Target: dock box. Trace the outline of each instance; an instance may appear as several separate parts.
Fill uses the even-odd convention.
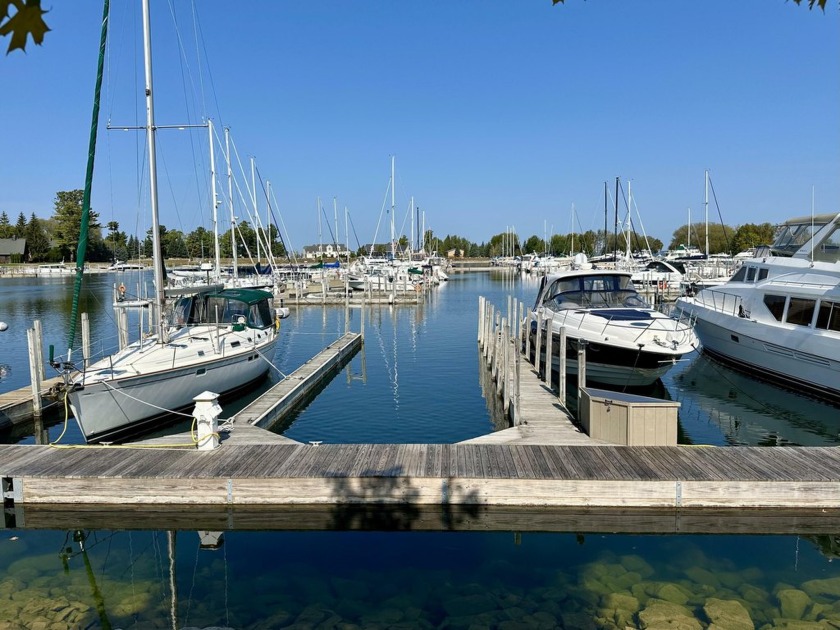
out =
[[[587,434],[592,438],[615,444],[635,446],[677,446],[677,429],[679,402],[663,400],[644,396],[586,387],[579,391],[579,409],[580,423]]]

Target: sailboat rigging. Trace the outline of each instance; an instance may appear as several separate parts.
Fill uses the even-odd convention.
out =
[[[180,297],[170,309],[167,305],[158,206],[157,159],[149,0],[142,0],[143,23],[146,117],[145,129],[149,156],[149,187],[151,208],[155,296],[151,305],[155,327],[149,336],[126,345],[117,352],[90,364],[85,361],[79,372],[70,361],[61,364],[65,395],[87,442],[111,440],[159,427],[172,412],[192,407],[194,397],[207,390],[223,395],[237,391],[264,377],[270,367],[278,338],[280,318],[288,316],[288,309],[271,309],[272,293],[255,289],[232,289],[216,290],[212,287]]]

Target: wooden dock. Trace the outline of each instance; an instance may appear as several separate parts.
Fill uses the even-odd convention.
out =
[[[349,526],[356,518],[398,527],[403,514],[435,513],[445,526],[459,515],[481,527],[473,515],[488,511],[500,515],[499,526],[520,528],[521,514],[541,514],[533,526],[543,528],[558,514],[578,514],[562,521],[577,530],[576,519],[610,513],[609,530],[627,520],[631,529],[682,527],[682,515],[692,513],[690,531],[711,531],[744,518],[757,531],[780,513],[798,514],[778,530],[805,529],[804,520],[814,515],[836,528],[840,520],[840,447],[745,447],[617,446],[591,440],[578,431],[536,371],[522,363],[518,394],[520,399],[517,433],[508,433],[504,439],[480,438],[457,444],[302,444],[261,433],[257,426],[283,406],[288,397],[304,399],[308,392],[280,394],[281,389],[240,413],[217,449],[207,451],[161,447],[0,445],[0,474],[7,517],[22,508],[36,514],[106,512],[152,515],[182,508],[207,516],[208,521],[232,519],[238,510],[244,510],[243,527],[256,527],[279,512],[293,524],[295,510],[311,509],[316,523]],[[356,341],[347,334],[327,349],[338,364]],[[330,361],[311,361],[312,374]]]
[[[270,444],[244,445],[224,444],[212,451],[118,447],[56,447],[32,445],[0,445],[0,467],[6,507],[19,504],[128,505],[281,505],[310,504],[539,506],[543,507],[702,508],[732,509],[759,508],[824,509],[836,515],[840,501],[840,449],[833,447],[728,447],[724,448],[459,444],[360,444],[332,445]]]
[[[7,429],[16,424],[33,421],[33,395],[31,386],[26,386],[15,390],[0,394],[0,429]],[[60,406],[57,402],[46,397],[46,392],[54,385],[60,384],[62,380],[61,376],[43,380],[41,388],[41,397],[42,413],[47,416]]]

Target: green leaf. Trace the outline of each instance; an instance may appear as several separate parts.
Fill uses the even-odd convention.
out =
[[[34,43],[39,46],[43,41],[45,33],[50,30],[44,21],[42,16],[48,11],[41,10],[40,0],[28,0],[24,3],[20,0],[0,0],[0,19],[7,17],[10,4],[14,6],[17,12],[0,27],[0,37],[12,34],[7,54],[18,48],[25,51],[27,38],[30,34]]]

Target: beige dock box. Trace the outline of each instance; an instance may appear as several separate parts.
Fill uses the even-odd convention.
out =
[[[635,446],[677,446],[677,429],[679,402],[593,388],[581,388],[579,398],[579,410],[580,422],[585,432],[592,438],[615,444]]]

